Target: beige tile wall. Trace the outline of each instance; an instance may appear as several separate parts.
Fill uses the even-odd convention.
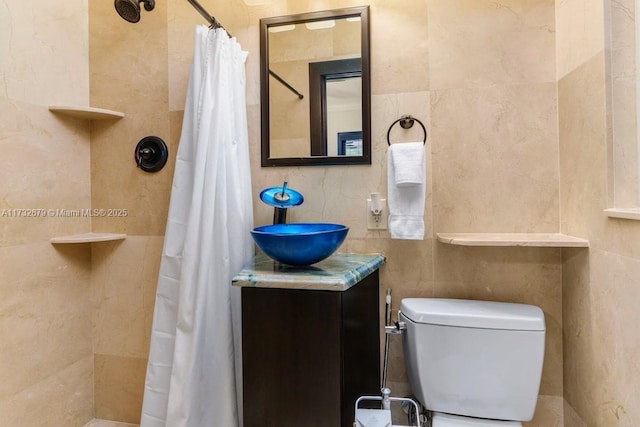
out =
[[[52,246],[49,242],[50,237],[89,231],[90,218],[60,217],[57,211],[90,208],[89,123],[48,112],[48,105],[86,105],[88,101],[87,1],[62,2],[5,0],[0,3],[0,182],[0,271],[0,425],[30,427],[81,426],[93,417],[93,367],[90,289],[89,285],[91,248],[87,245]],[[26,216],[25,212],[13,216],[4,209],[34,209],[45,217]]]
[[[640,317],[636,308],[639,298],[637,285],[640,281],[640,223],[628,220],[609,219],[602,212],[614,198],[611,166],[615,147],[620,148],[615,138],[623,137],[623,143],[635,142],[635,122],[626,122],[618,116],[620,106],[613,95],[626,91],[634,98],[636,89],[628,87],[629,75],[616,75],[621,66],[628,69],[629,63],[620,60],[633,54],[621,41],[622,33],[633,34],[633,2],[567,2],[557,2],[559,78],[558,87],[562,231],[589,239],[590,251],[563,250],[563,315],[565,426],[570,427],[636,426],[640,424],[640,397],[637,391],[640,386],[639,346],[640,336],[637,326]],[[620,124],[632,125],[626,134]],[[612,119],[619,126],[612,129]]]
[[[94,218],[93,230],[99,232],[122,232],[128,234],[127,240],[95,245],[92,252],[91,293],[93,316],[95,371],[95,418],[139,424],[158,271],[182,114],[169,113],[168,22],[169,2],[157,2],[153,12],[142,11],[140,23],[130,24],[119,17],[110,2],[89,2],[89,50],[92,104],[124,112],[126,117],[116,123],[94,123],[92,129],[91,171],[92,207],[108,209],[112,208],[127,209],[127,217]],[[137,168],[134,159],[134,150],[139,140],[148,135],[159,136],[167,144],[170,154],[168,164],[158,173],[147,173]]]
[[[607,96],[608,114],[610,118],[609,133],[609,192],[608,203],[609,207],[640,207],[639,170],[637,128],[637,96],[636,57],[635,2],[631,0],[622,0],[614,2],[605,2],[607,16],[605,31],[607,38]]]
[[[96,418],[135,423],[139,423],[154,305],[156,284],[163,240],[162,236],[130,236],[124,241],[107,243],[95,246],[92,253],[92,269],[91,273],[94,333]]]
[[[0,170],[0,181],[2,185],[0,192],[0,209],[35,209],[12,218],[6,211],[0,219],[0,246],[12,246],[45,241],[54,236],[85,232],[90,230],[90,217],[67,217],[57,214],[58,211],[70,211],[90,207],[90,190],[88,179],[90,171],[89,156],[89,124],[81,120],[53,114],[47,109],[47,104],[41,105],[0,96],[0,116],[2,120],[0,131],[0,146],[2,150],[2,166]]]
[[[167,2],[157,2],[155,9],[149,13],[142,11],[142,18],[138,24],[127,23],[116,14],[111,2],[90,2],[89,54],[91,81],[91,104],[124,112],[125,118],[115,123],[94,123],[92,130],[91,170],[92,208],[109,208],[128,209],[128,216],[95,218],[93,224],[94,231],[119,232],[135,235],[163,235],[165,226],[172,175],[173,155],[169,165],[157,173],[147,173],[135,167],[134,150],[139,140],[146,136],[154,135],[163,139],[175,154],[175,146],[170,139],[170,122],[168,110],[167,23]]]
[[[0,275],[0,334],[2,338],[0,376],[3,380],[0,386],[0,425],[36,426],[82,425],[93,415],[93,359],[91,343],[91,307],[89,301],[90,246],[86,245],[54,247],[44,239],[38,242],[0,248],[0,263],[3,267]]]

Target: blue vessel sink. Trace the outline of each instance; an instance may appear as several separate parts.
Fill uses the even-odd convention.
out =
[[[281,263],[297,266],[305,266],[319,262],[333,254],[345,239],[349,229],[343,225],[327,223],[291,223],[289,224],[281,224],[267,225],[254,228],[251,232],[252,237],[257,245],[267,256]]]

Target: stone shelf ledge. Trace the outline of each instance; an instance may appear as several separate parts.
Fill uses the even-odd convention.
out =
[[[604,210],[606,215],[611,218],[625,219],[636,220],[640,220],[640,208],[610,208]]]
[[[119,119],[124,118],[124,113],[106,109],[91,107],[69,106],[50,105],[48,108],[52,112],[87,120],[96,120]]]
[[[558,233],[437,233],[437,240],[443,243],[448,244],[466,246],[499,247],[556,247],[560,248],[567,247],[589,247],[588,240]]]
[[[84,233],[82,234],[54,237],[50,240],[52,244],[63,244],[86,243],[91,243],[111,241],[122,240],[126,238],[126,234],[104,233]]]

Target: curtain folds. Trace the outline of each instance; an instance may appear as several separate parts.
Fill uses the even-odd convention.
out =
[[[231,287],[231,279],[253,255],[253,245],[249,231],[253,225],[245,95],[245,60],[247,55],[235,39],[230,39],[223,29],[211,30],[203,26],[197,26],[194,38],[194,54],[173,181],[166,232],[158,282],[141,421],[141,427],[232,427],[240,424],[241,404],[240,305],[239,290]]]

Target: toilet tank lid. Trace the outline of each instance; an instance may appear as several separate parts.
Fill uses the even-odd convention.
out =
[[[454,299],[426,298],[406,298],[401,301],[400,310],[407,318],[416,323],[461,327],[508,330],[539,331],[545,331],[544,314],[539,307],[531,305],[497,302]]]

